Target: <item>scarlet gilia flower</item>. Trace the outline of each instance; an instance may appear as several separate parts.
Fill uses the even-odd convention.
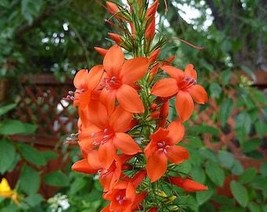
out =
[[[184,73],[182,70],[181,70],[171,66],[166,65],[161,67],[161,69],[168,73],[172,77],[159,80],[152,88],[151,93],[157,96],[164,97],[170,97],[176,95],[176,101],[175,106],[181,120],[184,121],[188,120],[192,113],[194,109],[194,105],[193,100],[199,104],[203,104],[207,102],[208,98],[207,94],[205,90],[202,86],[197,84],[197,73],[192,64],[186,66]]]
[[[153,183],[163,176],[167,169],[167,164],[169,159],[173,163],[178,164],[189,158],[189,152],[183,147],[175,145],[181,141],[184,135],[184,128],[182,124],[178,121],[173,121],[168,127],[167,129],[159,128],[155,133],[150,136],[150,142],[146,147],[144,151],[147,159],[147,164],[146,168],[148,176]]]
[[[106,212],[110,211],[113,212],[131,212],[138,208],[140,204],[144,199],[146,197],[146,193],[144,192],[140,193],[136,193],[136,189],[141,181],[142,181],[145,175],[144,174],[145,172],[140,171],[142,172],[137,173],[133,178],[127,178],[122,181],[120,181],[116,184],[115,184],[113,188],[105,194],[103,195],[104,199],[108,200],[110,201],[110,205],[109,205],[102,211]]]
[[[82,69],[75,75],[74,80],[73,82],[76,89],[74,93],[74,96],[73,101],[75,106],[80,106],[78,107],[83,108],[90,103],[91,98],[93,91],[97,86],[99,83],[102,76],[103,66],[101,65],[96,65],[98,66],[94,66],[88,73],[88,70],[84,69]]]
[[[113,112],[109,113],[108,112],[105,106],[99,103],[98,105],[89,105],[88,108],[89,111],[94,111],[95,115],[88,117],[90,124],[80,132],[79,137],[79,144],[83,154],[86,154],[91,159],[87,161],[91,167],[95,167],[96,161],[99,161],[101,167],[105,168],[109,168],[117,156],[116,150],[119,150],[123,153],[127,155],[133,155],[141,151],[140,147],[136,143],[131,136],[126,133],[131,127],[132,114],[124,110],[120,107],[117,107]]]
[[[108,107],[108,109],[113,108],[115,104],[115,100],[117,100],[120,106],[127,111],[134,113],[144,113],[144,107],[142,102],[135,88],[135,83],[139,80],[144,76],[148,69],[149,64],[147,58],[143,57],[139,57],[131,59],[125,61],[123,53],[120,47],[115,45],[110,48],[104,58],[103,64],[105,72],[103,78],[101,85],[101,98],[105,103]]]
[[[129,158],[130,157],[126,155],[122,155],[115,157],[115,158],[110,166],[111,167],[105,168],[101,167],[102,164],[99,160],[98,155],[96,150],[93,150],[88,156],[86,159],[83,159],[76,162],[72,165],[72,170],[83,173],[90,174],[94,174],[98,173],[99,175],[99,180],[101,184],[103,187],[104,192],[106,192],[110,190],[117,183],[121,176],[123,167],[122,166]],[[93,163],[87,162],[93,159]]]
[[[208,187],[204,185],[192,180],[192,179],[187,178],[175,177],[170,177],[169,180],[169,182],[181,188],[187,192],[195,192],[208,190]]]

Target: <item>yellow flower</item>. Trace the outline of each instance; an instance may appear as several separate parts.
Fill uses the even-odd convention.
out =
[[[1,181],[0,186],[0,197],[6,198],[10,198],[11,199],[17,204],[19,204],[18,198],[20,197],[18,195],[15,190],[14,192],[10,187],[7,180],[4,177]]]

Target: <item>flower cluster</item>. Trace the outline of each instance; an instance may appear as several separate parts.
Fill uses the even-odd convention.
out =
[[[78,142],[83,158],[75,163],[72,168],[76,171],[89,174],[98,174],[100,183],[103,187],[103,198],[110,202],[102,211],[124,211],[145,210],[156,211],[161,208],[160,201],[164,201],[165,207],[170,206],[175,198],[170,201],[164,190],[164,185],[171,187],[178,187],[188,192],[207,190],[207,187],[179,173],[175,167],[189,158],[188,150],[179,144],[183,139],[185,132],[183,124],[192,115],[194,108],[194,103],[203,104],[208,101],[207,94],[203,87],[197,84],[197,73],[192,64],[187,65],[184,71],[170,65],[174,57],[163,60],[158,59],[160,50],[164,43],[164,39],[155,36],[156,23],[155,18],[159,2],[155,0],[150,6],[147,1],[128,1],[128,7],[119,5],[112,2],[107,2],[107,8],[115,22],[107,21],[121,30],[122,34],[109,33],[110,38],[116,43],[109,49],[95,48],[103,57],[103,64],[94,66],[89,70],[79,70],[74,79],[75,91],[72,98],[79,114],[78,129]],[[170,103],[170,99],[175,99],[175,107],[179,117],[174,120],[168,120],[168,115]]]

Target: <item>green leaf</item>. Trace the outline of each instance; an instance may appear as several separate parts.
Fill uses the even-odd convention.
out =
[[[243,173],[244,169],[241,163],[237,160],[235,160],[233,165],[231,169],[232,173],[235,175],[239,175]]]
[[[243,152],[248,153],[258,149],[258,148],[261,144],[261,141],[258,139],[253,139],[249,140],[243,143],[241,143],[241,145]]]
[[[206,176],[203,169],[199,166],[194,166],[191,171],[191,174],[192,178],[198,182],[203,184],[204,182],[205,184]]]
[[[246,207],[248,203],[248,193],[246,188],[240,183],[236,181],[232,181],[230,184],[230,188],[233,195],[236,200],[242,207]]]
[[[0,134],[5,135],[23,134],[31,134],[35,132],[36,128],[36,126],[32,124],[24,123],[17,120],[5,120],[1,122],[0,123]]]
[[[267,177],[267,162],[266,162],[262,164],[260,168],[260,171],[262,175]]]
[[[19,188],[24,192],[29,195],[35,194],[39,190],[40,184],[40,176],[38,172],[32,168],[28,166],[24,166],[22,169],[19,180]]]
[[[201,205],[210,199],[214,192],[214,190],[210,189],[206,191],[198,192],[196,194],[196,199],[199,206]]]
[[[74,181],[74,182],[71,183],[69,193],[70,195],[74,195],[78,192],[83,188],[84,188],[87,183],[87,180],[81,177],[76,177]]]
[[[255,177],[257,173],[257,170],[254,168],[249,168],[247,169],[241,174],[239,178],[239,182],[245,184],[243,183],[248,183],[252,181],[253,181],[253,180]]]
[[[38,14],[40,10],[42,5],[42,1],[40,0],[22,0],[21,3],[21,12],[24,17],[28,22],[30,25],[33,21],[34,17],[36,17]]]
[[[10,104],[0,107],[0,116],[1,116],[5,114],[9,111],[15,108],[16,106],[16,104]]]
[[[232,153],[224,151],[220,151],[218,155],[219,160],[223,166],[227,168],[231,168],[233,166],[235,158],[234,160],[234,158]]]
[[[233,107],[233,101],[229,98],[225,100],[221,105],[219,112],[219,119],[222,125],[222,126],[226,126],[225,125],[232,111]]]
[[[242,71],[243,71],[250,76],[251,79],[253,79],[255,75],[253,71],[248,67],[244,65],[241,65],[241,67]]]
[[[214,82],[210,84],[209,89],[211,97],[215,98],[219,98],[222,91],[222,89],[220,85],[218,83]]]
[[[45,160],[47,163],[49,160],[53,160],[56,159],[58,155],[57,154],[56,152],[50,151],[43,151],[39,153],[43,154],[42,155],[42,156]]]
[[[250,212],[262,212],[260,205],[257,204],[253,202],[250,202],[248,206]]]
[[[255,127],[256,131],[260,138],[261,138],[265,137],[263,136],[267,134],[267,127],[266,122],[265,124],[262,120],[258,120],[255,124]]]
[[[28,202],[26,203],[32,207],[35,207],[41,203],[43,200],[44,202],[44,198],[39,194],[33,194],[29,195],[26,199],[25,197],[24,201]]]
[[[56,172],[51,172],[46,175],[44,179],[45,179],[46,184],[53,186],[59,187],[63,187],[68,186],[69,182],[68,177],[61,171],[54,171]]]
[[[235,120],[236,128],[236,130],[244,130],[244,131],[247,135],[250,131],[251,127],[251,120],[249,114],[246,112],[241,112],[243,113],[239,113]]]
[[[203,148],[199,150],[199,153],[205,158],[214,162],[218,162],[218,159],[214,153],[214,152],[211,151],[211,150],[204,148]]]
[[[13,163],[16,159],[16,151],[14,145],[10,141],[6,140],[0,140],[0,173],[3,174],[11,167]]]
[[[223,170],[218,164],[211,161],[208,161],[205,165],[205,170],[207,174],[211,181],[215,183],[216,185],[221,186],[223,185],[224,181],[225,175]]]
[[[216,136],[219,134],[219,130],[217,128],[213,127],[203,124],[203,125],[194,126],[189,128],[190,129],[188,129],[191,135],[191,133],[194,134],[201,134],[206,133]]]
[[[231,71],[227,70],[225,72],[224,70],[221,74],[221,82],[223,85],[227,85],[229,82],[231,75]]]
[[[18,146],[20,150],[22,157],[27,161],[38,166],[43,166],[47,163],[46,162],[44,155],[39,151],[33,147],[27,144],[19,144]]]

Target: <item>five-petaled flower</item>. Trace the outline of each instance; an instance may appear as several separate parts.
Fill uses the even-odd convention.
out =
[[[182,121],[186,121],[192,114],[194,109],[194,105],[193,100],[199,104],[203,104],[207,102],[208,98],[207,94],[205,90],[202,86],[197,84],[197,73],[192,64],[186,66],[184,73],[183,71],[172,66],[166,65],[161,67],[161,69],[168,73],[171,78],[162,79],[156,82],[151,91],[151,93],[157,96],[164,97],[170,97],[176,95],[176,99],[175,106],[179,116]]]
[[[156,181],[164,175],[167,169],[167,163],[169,159],[173,163],[178,164],[189,158],[189,152],[183,147],[175,145],[181,141],[184,135],[184,128],[182,124],[178,121],[173,121],[168,127],[167,129],[159,128],[155,133],[151,135],[151,140],[145,149],[145,155],[147,159],[147,165],[146,167],[148,176],[152,183]]]

